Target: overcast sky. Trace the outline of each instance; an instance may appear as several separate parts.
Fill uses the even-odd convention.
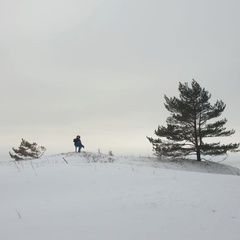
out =
[[[145,136],[155,137],[154,132],[158,125],[164,125],[169,114],[164,107],[164,93],[169,97],[178,95],[178,82],[191,82],[192,78],[212,94],[212,104],[218,99],[226,103],[227,107],[222,116],[228,118],[227,129],[236,129],[236,134],[226,140],[233,142],[240,142],[240,116],[239,107],[240,75],[240,0],[234,0],[112,0],[0,0],[0,69],[1,87],[0,102],[1,122],[0,126],[1,156],[7,155],[11,147],[18,147],[22,138],[46,147],[48,154],[74,151],[72,139],[79,133],[86,151],[109,153],[110,149],[114,154],[152,155],[152,147]]]

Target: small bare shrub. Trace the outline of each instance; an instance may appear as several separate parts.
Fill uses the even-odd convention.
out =
[[[114,156],[112,151],[111,150],[107,153],[111,156]]]

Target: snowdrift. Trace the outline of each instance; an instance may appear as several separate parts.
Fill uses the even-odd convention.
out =
[[[85,152],[81,153],[66,153],[31,161],[11,162],[0,163],[0,189],[1,193],[0,216],[0,239],[9,240],[38,240],[42,239],[57,240],[77,240],[81,239],[86,240],[144,240],[148,239],[157,240],[161,239],[168,240],[182,239],[187,240],[213,239],[224,240],[228,239],[238,240],[240,233],[240,210],[239,206],[240,192],[240,184],[239,169],[220,164],[206,162],[202,163],[189,161],[173,160],[169,162],[164,161],[160,162],[153,158],[133,157],[120,157]]]
[[[111,163],[128,165],[137,166],[152,167],[166,169],[178,170],[199,172],[221,174],[240,175],[240,169],[225,164],[207,161],[197,162],[199,161],[194,160],[180,159],[176,159],[160,160],[156,158],[152,157],[144,157],[122,156],[112,156],[105,154],[98,154],[89,152],[75,153],[64,153],[53,156],[46,159],[59,162],[64,161],[69,161],[70,164],[81,163]]]

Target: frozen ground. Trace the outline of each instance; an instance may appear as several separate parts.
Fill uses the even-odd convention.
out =
[[[119,157],[90,153],[66,153],[31,161],[11,162],[0,162],[0,202],[0,239],[7,240],[80,240],[160,240],[173,240],[177,239],[190,240],[215,240],[238,240],[240,235],[240,170],[232,167],[220,164],[188,162],[177,160],[169,162],[158,162],[152,158]]]

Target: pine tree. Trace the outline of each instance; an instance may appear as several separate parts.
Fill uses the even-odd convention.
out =
[[[233,152],[237,152],[239,147],[239,143],[232,143],[225,145],[218,142],[209,142],[210,138],[230,136],[236,132],[233,130],[228,130],[224,127],[227,122],[226,118],[215,122],[211,121],[221,115],[225,109],[226,105],[221,101],[216,101],[216,103],[212,105],[210,103],[211,94],[203,88],[193,79],[190,88],[187,83],[179,83],[180,98],[173,97],[169,98],[165,95],[164,97],[166,102],[165,107],[170,113],[170,117],[166,118],[167,127],[159,126],[155,133],[160,138],[156,139],[147,137],[152,144],[156,155],[166,157],[181,157],[189,155],[196,154],[198,161],[201,161],[202,155],[214,156],[227,154],[228,151]]]
[[[16,148],[12,148],[12,149],[15,154],[9,152],[11,158],[13,158],[17,161],[25,159],[33,159],[40,158],[44,153],[46,151],[45,147],[41,146],[39,146],[35,143],[30,143],[27,141],[23,139],[22,139],[21,143],[18,149]]]

